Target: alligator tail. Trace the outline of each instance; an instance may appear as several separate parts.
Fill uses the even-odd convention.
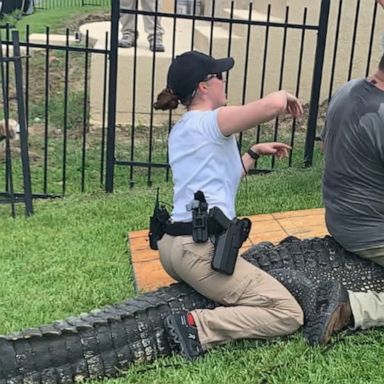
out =
[[[215,304],[184,284],[176,284],[125,302],[61,321],[48,325],[0,337],[0,384],[22,384],[26,383],[35,384],[73,383],[87,379],[96,379],[118,376],[132,364],[150,362],[159,357],[169,355],[177,348],[169,341],[164,325],[164,320],[167,315],[182,309],[191,310],[197,308],[214,308]]]

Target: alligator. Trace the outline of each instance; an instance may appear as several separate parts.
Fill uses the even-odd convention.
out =
[[[196,308],[214,308],[217,304],[204,297],[184,283],[177,283],[153,292],[146,293],[118,304],[109,306],[47,325],[28,329],[0,337],[0,384],[36,383],[43,384],[61,383],[68,384],[90,379],[99,379],[119,376],[133,364],[151,362],[160,357],[177,352],[177,347],[171,340],[164,325],[164,320],[169,314],[182,310],[192,310]],[[292,273],[303,273],[313,284],[336,279],[351,291],[384,291],[384,268],[344,250],[332,237],[327,237],[302,240],[290,237],[276,245],[266,242],[255,245],[242,255],[246,260],[272,274],[290,289],[288,275]]]

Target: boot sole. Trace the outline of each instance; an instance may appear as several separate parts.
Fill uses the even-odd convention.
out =
[[[181,332],[177,323],[174,322],[172,317],[167,317],[165,320],[166,327],[168,328],[169,334],[170,337],[173,342],[180,347],[180,352],[183,356],[185,358],[190,361],[193,361],[198,357],[192,356],[187,352],[188,348],[185,342],[184,343],[184,339],[181,335]]]
[[[304,329],[304,336],[310,345],[325,345],[330,342],[333,333],[343,328],[343,325],[336,326],[340,318],[341,310],[347,302],[347,298],[343,298],[344,294],[342,286],[333,282],[326,282],[318,288],[318,302],[327,301],[328,299],[328,307],[324,310],[323,314],[316,313],[316,315],[310,318],[307,325]]]

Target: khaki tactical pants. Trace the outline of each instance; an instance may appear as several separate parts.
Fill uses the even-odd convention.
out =
[[[377,326],[384,326],[384,293],[378,293],[370,291],[368,292],[356,292],[348,291],[352,311],[354,318],[354,328],[366,329]],[[365,250],[354,252],[361,257],[372,261],[384,267],[384,246]]]
[[[297,330],[303,323],[303,313],[299,305],[285,287],[269,275],[240,257],[238,258],[233,275],[229,276],[213,270],[211,264],[214,248],[210,241],[198,244],[193,241],[191,236],[180,236],[174,237],[166,234],[158,243],[161,263],[168,274],[176,280],[186,282],[201,294],[223,305],[214,309],[199,309],[192,311],[196,324],[200,341],[204,349],[232,340],[247,338],[258,338],[262,339],[290,334]]]
[[[122,30],[121,30],[123,37],[130,37],[134,38],[135,34],[135,14],[121,13],[120,17],[120,21],[122,25]],[[148,40],[150,41],[154,39],[155,33],[155,17],[153,16],[144,15],[143,18],[145,31],[148,35]],[[156,8],[156,0],[141,0],[142,10],[155,12]],[[131,10],[135,9],[136,4],[136,0],[120,0],[120,7],[123,9]],[[164,31],[160,24],[161,18],[157,16],[156,23],[156,40],[161,42]],[[158,12],[161,12],[161,0],[158,0]]]

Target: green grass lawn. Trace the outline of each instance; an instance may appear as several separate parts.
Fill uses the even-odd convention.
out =
[[[121,167],[116,168],[116,193],[107,195],[100,191],[98,167],[100,163],[99,140],[90,141],[86,156],[86,194],[78,194],[81,162],[81,140],[71,137],[69,141],[67,198],[48,201],[35,201],[35,215],[27,219],[23,217],[23,206],[19,204],[17,219],[10,218],[10,206],[0,205],[0,217],[2,229],[0,237],[1,258],[0,281],[1,302],[0,321],[0,335],[50,322],[124,300],[135,295],[127,232],[148,228],[148,219],[153,207],[157,186],[161,187],[161,200],[171,203],[172,184],[164,182],[164,172],[154,169],[152,189],[146,186],[146,171],[142,169],[135,170],[135,187],[129,190],[129,169]],[[345,336],[328,349],[310,348],[304,343],[300,332],[288,338],[272,340],[268,342],[245,341],[212,350],[206,357],[191,365],[178,356],[159,360],[149,365],[139,365],[132,367],[120,378],[107,383],[189,384],[208,383],[240,384],[305,383],[384,383],[384,367],[382,361],[384,342],[384,331],[371,331]],[[277,170],[270,174],[250,177],[241,185],[237,203],[238,215],[245,215],[321,207],[320,183],[322,168],[321,154],[316,150],[314,168],[302,168],[303,142],[302,136],[295,147],[292,169],[286,169],[286,162],[277,164]],[[53,32],[62,32],[72,20],[87,12],[104,12],[100,7],[76,9],[52,9],[23,18],[16,26],[22,31],[27,23],[31,25],[33,32],[43,32],[48,24]],[[61,167],[62,145],[61,133],[57,133],[49,139],[49,192],[61,193],[61,176],[63,171]],[[33,156],[32,180],[34,188],[41,191],[42,175],[42,146],[37,135],[31,138]],[[164,161],[166,155],[164,134],[158,131],[154,156],[154,161]],[[117,153],[121,159],[129,159],[129,147],[123,137],[118,142]],[[146,161],[147,147],[138,141],[135,150],[138,161]],[[268,160],[261,159],[260,165],[268,168]],[[33,116],[41,113],[38,109],[31,112]],[[71,112],[78,103],[75,97]],[[16,187],[21,187],[19,178],[15,183]],[[263,140],[270,140],[267,132]],[[120,134],[129,136],[129,130]],[[289,136],[280,138],[286,142]],[[15,173],[19,172],[15,161]],[[4,183],[2,171],[0,183]]]
[[[0,284],[2,308],[0,312],[0,334],[50,322],[135,296],[127,235],[128,231],[147,228],[156,189],[138,185],[131,189],[123,188],[110,196],[103,193],[87,194],[77,194],[58,200],[36,202],[36,214],[27,220],[20,214],[16,219],[6,218],[6,207],[2,206],[2,230],[0,238],[0,246],[2,250],[2,267],[0,271]],[[177,356],[159,360],[149,365],[138,365],[130,368],[121,378],[109,381],[119,383],[243,383],[383,383],[384,369],[381,361],[384,342],[384,332],[370,331],[343,338],[330,349],[310,348],[303,342],[300,332],[286,339],[279,339],[268,342],[246,341],[215,349],[197,363],[189,364]],[[321,206],[320,188],[321,162],[315,168],[283,170],[262,176],[251,176],[240,188],[238,203],[238,213],[244,215],[317,207]],[[171,202],[172,184],[159,182],[162,198],[165,202]]]
[[[18,29],[20,34],[20,39],[24,41],[25,35],[25,29],[27,25],[29,25],[31,33],[45,33],[48,26],[50,29],[50,33],[65,33],[66,28],[71,26],[71,24],[76,24],[76,19],[80,18],[84,15],[91,14],[95,16],[110,11],[110,7],[96,6],[91,6],[87,5],[87,6],[73,8],[69,7],[60,7],[44,9],[36,8],[33,14],[20,18],[16,17],[19,13],[19,11],[15,11],[12,15],[7,15],[3,18],[2,23],[4,25],[8,23]],[[71,22],[67,23],[69,19]]]

